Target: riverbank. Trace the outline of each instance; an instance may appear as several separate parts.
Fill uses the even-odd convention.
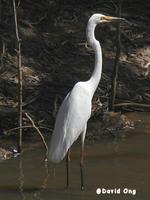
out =
[[[93,51],[86,47],[86,42],[85,31],[87,20],[92,13],[98,12],[116,16],[115,1],[115,4],[102,0],[98,1],[80,2],[76,3],[67,1],[48,1],[31,3],[30,1],[21,2],[18,6],[19,33],[21,38],[22,48],[23,89],[23,111],[31,114],[37,126],[52,129],[58,109],[64,97],[77,81],[86,80],[90,77],[94,64],[94,56]],[[124,23],[121,24],[121,52],[116,101],[116,111],[146,111],[150,109],[150,90],[148,86],[150,79],[150,64],[149,56],[150,50],[149,45],[150,32],[148,24],[149,20],[149,12],[147,12],[149,5],[148,1],[141,5],[141,1],[134,1],[132,2],[124,1],[122,9],[122,16],[126,18],[129,22],[128,24]],[[3,16],[1,32],[1,55],[0,78],[0,133],[2,134],[12,128],[18,127],[17,112],[17,85],[18,81],[17,74],[17,58],[15,50],[16,46],[14,27],[12,6],[10,2],[4,2],[2,16]],[[116,49],[116,29],[115,24],[106,24],[96,29],[96,37],[101,43],[103,51],[103,72],[101,81],[93,100],[93,111],[92,116],[97,116],[107,111],[111,88],[111,81]],[[24,127],[30,125],[29,121],[24,115],[23,120]]]

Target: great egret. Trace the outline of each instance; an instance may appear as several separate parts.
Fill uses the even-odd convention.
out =
[[[83,163],[84,143],[87,126],[87,123],[91,115],[92,98],[101,78],[102,68],[102,53],[100,43],[95,39],[95,35],[94,33],[96,25],[100,23],[107,22],[118,19],[122,19],[115,17],[107,16],[100,14],[93,14],[90,18],[87,25],[86,33],[88,44],[92,47],[95,52],[95,65],[94,70],[91,77],[88,81],[76,83],[72,90],[68,93],[61,105],[57,115],[54,130],[51,138],[48,159],[53,162],[57,163],[61,161],[67,153],[66,161],[67,167],[67,188],[69,185],[69,170],[70,152],[70,148],[75,140],[81,135],[81,143],[82,141],[81,148],[80,168],[81,176],[81,189],[85,188],[84,187],[83,176]]]

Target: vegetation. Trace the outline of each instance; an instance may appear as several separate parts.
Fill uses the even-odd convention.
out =
[[[86,42],[85,31],[86,23],[90,15],[96,12],[117,16],[119,7],[119,0],[99,0],[83,1],[75,0],[71,1],[67,0],[47,0],[43,1],[35,0],[31,1],[27,0],[21,1],[21,0],[16,1],[17,21],[19,36],[21,40],[21,65],[23,92],[23,100],[22,104],[23,112],[23,127],[27,129],[32,127],[31,121],[25,113],[34,119],[36,126],[46,131],[52,129],[58,108],[63,98],[76,82],[80,80],[87,80],[93,69],[94,55],[92,50],[87,47]],[[115,24],[104,25],[96,30],[96,38],[101,41],[103,50],[103,75],[98,89],[93,101],[93,115],[98,115],[103,111],[107,110],[111,93],[112,75],[118,42],[118,34],[120,34],[120,50],[118,75],[115,101],[114,106],[115,111],[145,111],[150,110],[150,90],[149,86],[150,78],[150,49],[149,45],[150,31],[149,25],[150,15],[150,2],[146,0],[143,2],[139,0],[123,0],[121,6],[121,11],[120,15],[128,21],[120,24],[119,33]],[[0,3],[0,97],[0,133],[11,133],[13,128],[15,133],[18,126],[18,59],[18,46],[19,42],[16,38],[16,26],[14,16],[13,1],[1,0]],[[104,106],[101,108],[100,100]]]

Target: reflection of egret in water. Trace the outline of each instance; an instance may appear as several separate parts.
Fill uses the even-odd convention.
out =
[[[44,169],[45,174],[41,184],[41,187],[39,188],[32,188],[30,189],[25,187],[25,179],[23,165],[23,161],[21,156],[20,155],[19,162],[19,179],[18,177],[19,185],[19,191],[21,195],[21,199],[24,200],[29,200],[30,198],[33,199],[37,199],[35,200],[41,199],[41,193],[46,189],[48,185],[48,181],[49,173],[48,166],[46,160],[44,163],[43,161]]]

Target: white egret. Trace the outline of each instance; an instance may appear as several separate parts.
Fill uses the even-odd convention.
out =
[[[57,115],[54,130],[51,139],[50,143],[48,159],[53,162],[56,163],[60,162],[65,156],[67,154],[66,160],[67,168],[67,188],[69,185],[69,170],[70,152],[70,148],[74,142],[81,134],[81,143],[82,141],[81,148],[80,168],[81,176],[81,189],[85,188],[84,187],[83,176],[83,163],[84,143],[87,126],[87,123],[91,115],[92,99],[101,77],[102,69],[102,52],[100,44],[95,38],[95,28],[97,24],[105,22],[109,22],[113,20],[120,19],[120,18],[102,15],[103,14],[93,14],[90,18],[87,25],[86,32],[87,39],[88,43],[95,52],[95,65],[94,70],[91,77],[88,81],[76,83],[72,90],[68,93],[61,105]]]

